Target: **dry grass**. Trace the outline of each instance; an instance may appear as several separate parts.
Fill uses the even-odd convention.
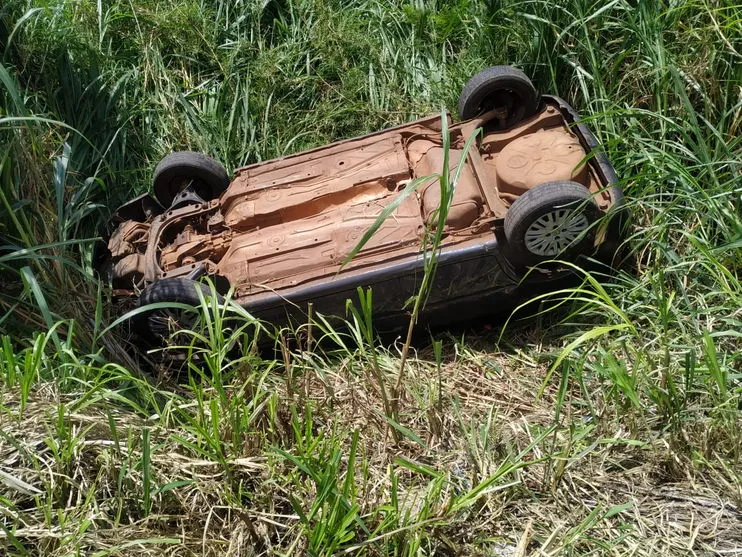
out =
[[[338,362],[317,376],[299,353],[294,355],[292,393],[283,379],[262,387],[274,394],[253,417],[254,428],[227,459],[209,458],[203,435],[184,421],[200,421],[193,397],[171,396],[167,415],[149,416],[112,404],[116,392],[98,388],[94,398],[87,391],[61,393],[53,383],[40,383],[32,390],[21,412],[18,390],[5,390],[2,399],[0,454],[4,488],[5,542],[16,539],[37,554],[60,555],[78,552],[88,555],[236,555],[308,553],[307,536],[290,501],[292,497],[307,511],[318,497],[317,484],[275,451],[277,447],[305,457],[305,466],[322,468],[317,456],[324,439],[347,455],[354,430],[359,436],[353,496],[361,508],[359,514],[370,531],[392,512],[392,496],[398,497],[399,524],[375,535],[357,536],[346,544],[344,552],[355,553],[354,541],[364,545],[357,550],[373,555],[384,554],[403,537],[424,539],[423,549],[442,555],[545,555],[593,553],[619,555],[735,554],[742,547],[741,470],[726,469],[717,454],[699,467],[653,431],[629,431],[619,420],[599,420],[582,410],[578,393],[570,393],[564,425],[554,423],[555,389],[549,388],[541,399],[534,398],[547,369],[522,355],[459,348],[455,357],[442,365],[440,377],[425,351],[412,361],[400,419],[409,432],[397,444],[391,440],[377,388],[357,357]],[[496,472],[506,460],[518,465],[466,504],[451,512],[463,495]],[[142,430],[149,430],[151,514],[143,512],[145,478]],[[215,426],[224,441],[230,436],[224,419]],[[381,365],[392,371],[395,357],[386,353]],[[336,485],[343,483],[348,470],[341,463]],[[302,408],[312,408],[311,418],[295,415]],[[313,440],[320,444],[309,452],[301,443]],[[443,480],[435,492],[430,490],[438,476]],[[202,395],[219,397],[205,386]],[[309,426],[299,439],[295,429]]]

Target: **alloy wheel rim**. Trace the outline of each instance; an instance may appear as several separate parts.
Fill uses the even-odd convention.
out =
[[[584,232],[588,227],[588,220],[585,213],[566,208],[560,208],[546,213],[533,222],[525,232],[525,245],[530,252],[537,255],[551,257],[558,255],[571,246]]]

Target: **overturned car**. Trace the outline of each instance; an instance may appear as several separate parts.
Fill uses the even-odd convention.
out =
[[[237,169],[231,177],[216,161],[200,153],[178,152],[164,158],[154,171],[153,195],[141,195],[118,209],[111,219],[106,245],[96,259],[96,267],[111,283],[116,297],[138,298],[139,303],[174,302],[198,305],[197,280],[208,275],[223,289],[233,288],[235,301],[257,317],[277,324],[302,317],[311,303],[315,312],[343,316],[346,298],[355,298],[357,287],[373,287],[374,322],[385,328],[405,318],[405,304],[420,284],[424,266],[423,238],[437,215],[442,198],[438,180],[446,155],[452,169],[463,159],[445,222],[434,282],[423,315],[428,321],[452,321],[511,307],[545,288],[566,271],[558,261],[578,261],[587,257],[609,262],[620,241],[620,219],[615,217],[623,200],[615,173],[590,131],[567,103],[555,96],[540,95],[520,69],[497,65],[478,73],[467,84],[459,97],[459,124],[436,115],[372,134]],[[345,259],[391,203],[399,203],[350,261]],[[162,329],[145,318],[138,333],[154,342],[163,337]],[[399,201],[400,194],[412,180],[428,176],[412,192]],[[447,150],[441,134],[445,126],[451,144]],[[476,139],[466,154],[464,144],[476,132]]]

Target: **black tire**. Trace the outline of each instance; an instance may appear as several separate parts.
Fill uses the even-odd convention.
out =
[[[101,239],[95,241],[93,246],[91,263],[92,269],[97,279],[103,281],[104,284],[111,285],[112,279],[112,255],[108,247],[107,241]],[[100,235],[107,240],[108,236],[105,234]]]
[[[179,193],[190,184],[198,195],[207,202],[214,199],[226,190],[229,183],[229,177],[225,169],[217,161],[206,155],[196,152],[183,151],[173,153],[165,157],[156,167],[153,177],[153,189],[155,196],[163,207],[168,208]]]
[[[521,195],[510,207],[505,217],[504,223],[505,235],[507,239],[507,255],[510,261],[517,266],[532,266],[548,260],[573,260],[579,256],[590,254],[594,248],[594,224],[602,213],[586,187],[579,183],[570,181],[554,181],[541,184]]]
[[[156,303],[182,303],[194,308],[193,312],[177,308],[160,308],[140,313],[134,319],[135,330],[151,347],[164,346],[177,328],[190,328],[197,316],[197,309],[201,304],[199,296],[199,289],[205,297],[211,296],[211,290],[208,285],[184,278],[165,278],[148,285],[140,294],[138,307],[142,307]],[[184,344],[189,340],[184,339]]]
[[[476,117],[493,108],[498,107],[507,109],[506,123],[505,127],[509,127],[536,113],[540,104],[540,96],[530,80],[521,70],[508,66],[493,66],[483,70],[472,77],[463,88],[458,101],[458,112],[461,119],[466,120]]]

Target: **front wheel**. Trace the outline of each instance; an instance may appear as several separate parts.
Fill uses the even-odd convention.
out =
[[[137,333],[152,347],[163,347],[169,344],[173,344],[177,346],[187,346],[193,339],[192,330],[197,323],[200,314],[201,302],[200,292],[206,300],[212,295],[211,289],[205,284],[184,278],[166,278],[157,281],[144,288],[140,294],[138,308],[145,308],[153,304],[163,304],[163,306],[145,310],[134,317],[134,325]],[[185,354],[175,350],[176,355],[182,358]],[[172,307],[164,306],[171,303]],[[172,350],[169,354],[174,355]]]
[[[188,151],[174,152],[167,156],[157,165],[153,177],[153,188],[155,196],[162,206],[166,208],[172,204],[178,194],[189,187],[205,201],[209,201],[217,197],[227,189],[229,182],[229,177],[226,171],[216,160],[202,153]]]
[[[533,266],[545,261],[557,259],[573,260],[581,255],[587,255],[592,252],[594,245],[594,224],[600,216],[600,210],[586,187],[576,182],[568,181],[555,181],[541,184],[521,195],[510,207],[505,217],[504,227],[508,245],[508,256],[511,262],[519,266]]]

